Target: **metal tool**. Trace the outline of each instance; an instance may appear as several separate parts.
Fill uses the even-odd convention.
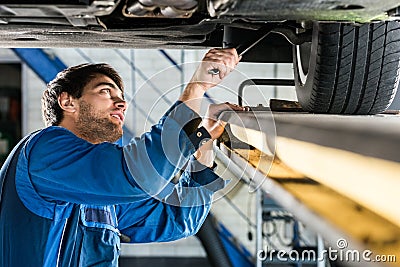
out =
[[[272,32],[270,31],[269,31],[263,35],[249,46],[241,52],[240,52],[238,56],[240,57],[242,56],[252,48],[256,45],[268,35]],[[208,73],[212,75],[217,75],[221,72],[220,71],[218,68],[215,68],[208,70]]]

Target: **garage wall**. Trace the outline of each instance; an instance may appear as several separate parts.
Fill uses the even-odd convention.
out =
[[[400,85],[399,83],[399,87],[396,95],[390,107],[389,108],[389,109],[400,110]]]

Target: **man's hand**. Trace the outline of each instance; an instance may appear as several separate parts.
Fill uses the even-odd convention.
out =
[[[230,110],[239,111],[243,111],[248,109],[243,107],[233,104],[227,102],[222,104],[210,104],[207,111],[205,118],[203,118],[202,124],[210,134],[212,139],[203,145],[196,151],[194,155],[199,162],[204,165],[210,167],[212,166],[215,158],[212,145],[213,140],[214,140],[221,136],[227,123],[218,119],[219,115],[224,111]]]
[[[248,108],[242,107],[238,105],[225,102],[227,103],[217,104],[210,104],[209,106],[206,114],[202,121],[202,126],[208,131],[211,136],[212,139],[214,140],[221,136],[227,123],[218,119],[219,115],[224,111],[232,110],[235,111],[244,111]]]
[[[212,49],[207,52],[203,58],[201,63],[194,74],[190,82],[195,83],[199,85],[206,91],[221,82],[223,78],[229,74],[236,66],[239,62],[240,59],[235,48],[227,48],[225,49]],[[218,69],[219,73],[215,75],[208,73],[213,69]]]
[[[230,48],[228,49],[212,49],[207,52],[192,78],[180,97],[179,100],[185,103],[190,108],[199,114],[202,99],[204,94],[207,90],[221,82],[223,78],[229,74],[233,70],[240,60],[235,48]],[[208,72],[212,69],[219,69],[219,75],[213,75]]]

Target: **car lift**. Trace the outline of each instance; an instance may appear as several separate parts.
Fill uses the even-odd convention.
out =
[[[373,260],[374,255],[383,255],[392,256],[392,260],[399,259],[400,243],[400,195],[397,191],[400,186],[400,116],[395,112],[391,114],[380,114],[373,116],[359,116],[312,114],[302,113],[297,103],[284,102],[278,105],[281,101],[271,101],[271,108],[259,107],[253,108],[249,111],[238,112],[228,111],[221,114],[220,119],[228,122],[229,138],[222,139],[216,150],[219,159],[240,177],[249,177],[251,183],[269,194],[275,201],[298,219],[321,235],[330,247],[347,251],[356,250],[360,252],[372,250],[371,262],[362,261],[358,262],[342,262],[346,265],[359,266],[400,266],[400,260],[384,265]],[[257,79],[258,84],[269,84],[267,80]],[[344,240],[346,242],[343,248],[337,243]],[[240,101],[242,101],[243,86],[241,86]],[[286,81],[287,86],[292,83]],[[274,110],[279,106],[278,112]]]

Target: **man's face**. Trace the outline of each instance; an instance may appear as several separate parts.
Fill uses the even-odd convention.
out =
[[[93,143],[108,142],[114,142],[121,138],[123,132],[122,128],[124,120],[124,115],[127,105],[124,99],[122,91],[118,87],[110,78],[101,74],[99,74],[84,87],[82,95],[78,100],[78,115],[76,123],[76,127],[81,137]]]

